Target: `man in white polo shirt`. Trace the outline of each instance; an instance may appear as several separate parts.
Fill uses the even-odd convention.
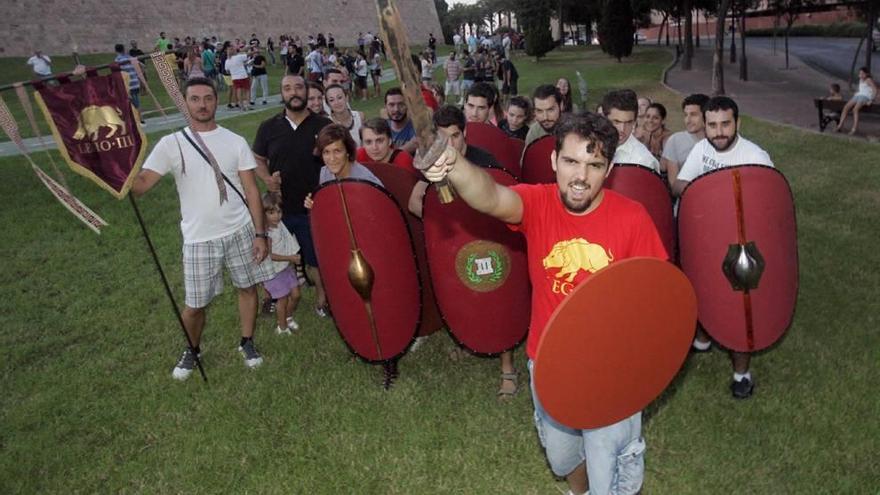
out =
[[[673,186],[673,193],[680,196],[687,185],[701,175],[720,168],[742,165],[762,165],[774,167],[768,153],[752,142],[739,135],[738,107],[730,97],[717,96],[710,99],[703,107],[706,137],[696,144],[688,156]],[[731,352],[734,374],[730,387],[734,398],[745,399],[752,395],[754,384],[749,369],[751,353]],[[693,343],[694,350],[705,351],[709,349],[711,344],[705,332],[700,328]]]
[[[633,135],[638,109],[638,99],[635,92],[627,89],[608,92],[602,100],[602,108],[606,116],[618,131],[618,146],[612,161],[613,164],[636,164],[652,169],[659,174],[660,168],[659,162],[644,145]]]

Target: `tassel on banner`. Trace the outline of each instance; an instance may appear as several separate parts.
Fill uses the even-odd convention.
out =
[[[4,100],[0,96],[0,125],[6,134],[16,145],[19,150],[26,158],[37,176],[44,185],[61,204],[88,227],[96,233],[101,234],[100,229],[109,224],[86,206],[77,198],[70,193],[67,188],[58,183],[42,170],[32,159],[25,143],[22,138],[17,125],[10,112]]]
[[[143,87],[152,100],[157,110],[167,122],[168,120],[168,116],[147,82],[145,75],[142,69],[140,60],[136,57],[130,57],[130,63],[136,72],[140,82]]]
[[[45,139],[39,127],[27,92],[22,83],[15,83],[14,90],[18,98],[20,103],[24,110],[33,133],[39,141],[41,147],[45,152],[56,175],[58,181],[62,184],[65,189],[70,190],[69,186],[64,175],[59,168],[52,155],[49,144]]]

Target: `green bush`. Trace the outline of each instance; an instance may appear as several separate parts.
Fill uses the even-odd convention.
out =
[[[866,32],[866,26],[864,23],[852,22],[843,22],[826,25],[805,25],[793,26],[789,34],[790,36],[807,37],[805,36],[826,37],[854,37],[856,38],[864,36]],[[758,29],[747,29],[748,36],[772,36],[775,28],[762,28]],[[776,31],[778,36],[784,36],[785,32],[784,26],[780,26]]]

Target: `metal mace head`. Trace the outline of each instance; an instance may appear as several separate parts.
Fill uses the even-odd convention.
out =
[[[743,244],[731,244],[725,257],[722,263],[722,269],[733,290],[747,292],[757,288],[763,273],[765,266],[765,262],[762,255],[753,241]]]

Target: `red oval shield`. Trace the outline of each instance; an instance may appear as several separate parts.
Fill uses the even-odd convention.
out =
[[[534,366],[535,389],[541,403],[552,418],[569,427],[579,429],[597,428],[615,423],[643,409],[663,391],[680,368],[688,352],[696,321],[696,295],[686,276],[671,263],[653,258],[630,258],[612,264],[598,271],[576,288],[555,310],[540,340]]]
[[[519,177],[521,172],[520,161],[520,154],[522,150],[522,145],[518,145],[512,141],[522,142],[517,139],[509,137],[506,133],[494,125],[478,122],[467,122],[466,127],[466,138],[467,144],[476,146],[485,150],[493,155],[503,168],[515,177]]]
[[[424,201],[423,216],[428,260],[435,294],[441,314],[454,339],[466,348],[476,353],[493,355],[513,348],[526,337],[530,316],[530,288],[528,276],[525,240],[521,235],[508,229],[504,223],[474,210],[461,200],[441,205],[434,186],[428,188]],[[485,169],[499,184],[512,185],[517,182],[511,175],[501,169]]]
[[[540,138],[534,141],[526,147],[522,159],[522,182],[530,184],[552,183],[556,183],[556,176],[551,164],[551,155],[555,148],[555,136],[548,135]]]
[[[640,165],[630,164],[615,164],[604,183],[604,187],[613,190],[641,203],[650,215],[667,252],[674,259],[676,246],[675,225],[673,210],[673,206],[668,183],[651,169]]]
[[[366,360],[374,362],[388,360],[398,356],[404,352],[414,337],[419,325],[421,292],[411,238],[402,212],[389,192],[372,183],[356,180],[333,181],[321,187],[314,195],[314,204],[310,214],[313,239],[327,296],[336,325],[343,339],[354,353]],[[348,275],[353,251],[353,243],[346,217],[346,209],[350,220],[354,242],[373,271],[373,281],[369,307],[353,287]]]
[[[751,352],[769,347],[779,339],[791,324],[796,302],[798,286],[798,265],[796,223],[792,193],[784,176],[772,167],[747,165],[719,169],[699,177],[686,188],[680,200],[678,225],[681,267],[691,280],[697,293],[700,321],[710,335],[726,348],[741,352]],[[725,266],[738,260],[729,260],[731,249],[754,242],[751,252],[739,253],[739,260],[748,263],[754,262],[751,269],[756,275],[756,287],[748,290],[735,289],[731,280],[725,274]],[[763,259],[763,270],[758,265],[758,258]]]

